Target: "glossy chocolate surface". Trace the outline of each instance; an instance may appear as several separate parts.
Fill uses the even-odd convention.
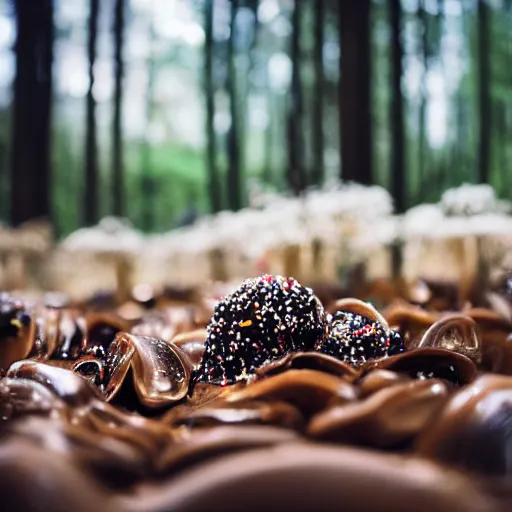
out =
[[[364,302],[350,297],[330,303],[330,311],[347,311],[376,323],[386,334],[395,328],[405,340],[405,352],[373,359],[351,366],[308,345],[264,362],[233,385],[204,382],[198,377],[205,349],[210,299],[195,294],[182,298],[155,295],[149,304],[128,303],[106,309],[97,304],[94,309],[65,303],[29,306],[19,300],[2,295],[4,330],[0,329],[0,363],[5,371],[0,381],[0,497],[9,510],[96,510],[164,512],[175,510],[340,510],[499,511],[512,509],[512,324],[504,308],[512,306],[503,297],[460,310],[439,311],[433,305],[447,302],[436,288],[424,309],[399,299],[380,311]],[[135,304],[140,312],[129,321],[127,312]],[[365,339],[354,337],[354,349]]]

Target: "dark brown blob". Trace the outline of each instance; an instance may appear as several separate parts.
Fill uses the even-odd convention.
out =
[[[132,445],[152,456],[170,443],[174,439],[174,435],[170,428],[164,422],[152,420],[136,414],[126,413],[104,402],[97,401],[88,413],[86,417],[88,424],[96,430],[106,435],[119,439]]]
[[[321,446],[308,443],[290,443],[266,447],[218,458],[204,463],[157,485],[142,486],[135,495],[118,498],[120,503],[130,510],[140,512],[161,512],[173,510],[192,512],[216,509],[225,512],[245,510],[284,510],[305,511],[318,510],[331,511],[348,510],[356,512],[377,511],[410,512],[498,512],[502,507],[478,491],[473,482],[456,472],[444,469],[427,461],[381,454],[347,447]]]
[[[84,379],[67,370],[42,363],[27,360],[23,360],[13,364],[7,373],[7,377],[11,378],[32,380],[44,386],[66,403],[69,407],[75,407],[86,406],[99,397],[97,390]]]
[[[51,452],[20,441],[7,442],[0,446],[0,501],[4,512],[45,512],[49,511],[56,512],[108,512],[121,511],[120,507],[115,504],[110,496],[99,488],[88,476],[82,472],[65,457],[57,457]]]
[[[351,366],[342,362],[331,356],[317,352],[299,352],[286,355],[285,357],[267,364],[256,370],[256,376],[261,378],[282,373],[290,369],[307,369],[320,371],[325,373],[344,378],[346,381],[351,382],[357,378],[359,372]]]
[[[481,366],[484,371],[494,372],[503,374],[512,375],[512,343],[509,336],[512,331],[512,323],[491,310],[479,308],[467,310],[466,314],[472,318],[478,326],[481,334],[482,344],[482,359]]]
[[[206,333],[206,329],[198,329],[193,331],[192,331],[175,336],[171,341],[188,355],[193,364],[195,369],[200,367],[205,348]]]
[[[477,369],[474,363],[468,357],[450,350],[439,348],[417,348],[392,357],[382,359],[368,365],[365,370],[365,373],[370,370],[379,368],[401,373],[415,379],[427,379],[431,378],[442,379],[456,386],[463,386],[473,381],[477,374]]]
[[[196,407],[208,404],[214,400],[225,397],[238,390],[246,389],[248,382],[244,381],[233,385],[223,387],[199,382],[194,385],[189,397],[188,398],[188,404]]]
[[[395,385],[376,392],[364,400],[342,406],[335,406],[314,416],[309,424],[308,433],[312,438],[348,443],[362,444],[382,447],[393,446],[410,439],[419,433],[431,417],[437,413],[446,401],[448,396],[448,388],[442,381],[430,380],[428,381],[415,381]]]
[[[409,304],[403,301],[397,301],[386,309],[383,315],[391,327],[400,333],[404,341],[406,349],[410,350],[417,347],[422,337],[429,327],[437,320],[438,316],[434,313],[428,312],[418,307]]]
[[[406,375],[386,370],[376,369],[365,375],[359,383],[358,388],[361,398],[366,397],[382,389],[398,384],[409,381],[411,379]]]
[[[251,401],[232,404],[220,399],[204,407],[192,409],[184,408],[180,410],[175,414],[166,418],[175,427],[184,425],[190,428],[205,427],[224,425],[270,425],[298,430],[302,430],[304,425],[304,419],[297,408],[286,402],[272,401]]]
[[[422,433],[417,442],[417,449],[420,454],[443,462],[453,464],[464,469],[490,476],[512,476],[512,378],[485,374],[479,378],[469,386],[461,390],[451,398],[442,413],[432,425]]]
[[[251,384],[242,390],[226,395],[225,400],[230,403],[243,402],[247,400],[275,400],[287,402],[297,407],[301,412],[307,416],[323,409],[330,404],[344,404],[355,400],[357,396],[356,390],[351,384],[336,377],[322,372],[311,370],[293,370],[288,371]]]
[[[147,458],[142,450],[138,446],[117,438],[107,436],[90,428],[87,424],[71,423],[55,419],[32,416],[27,416],[8,424],[3,431],[4,438],[10,441],[20,440],[31,445],[48,451],[57,459],[67,459],[74,462],[89,473],[95,476],[102,485],[119,487],[129,485],[149,472],[147,468]]]
[[[43,385],[37,382],[23,378],[15,379],[5,378],[0,381],[0,420],[7,420],[30,414],[44,415],[48,415],[55,411],[63,415],[65,405],[55,394]]]
[[[160,300],[167,303],[195,303],[197,300],[197,292],[195,288],[189,287],[181,287],[174,285],[172,286],[166,285],[163,289]]]
[[[130,326],[128,322],[125,321],[116,315],[108,313],[93,313],[85,315],[85,349],[87,354],[97,357],[102,357],[108,350],[110,345],[114,340],[117,334],[122,331],[128,331]]]
[[[184,435],[182,440],[178,441],[161,454],[157,462],[158,472],[174,472],[196,463],[203,462],[207,459],[224,454],[253,449],[258,447],[274,445],[292,441],[297,439],[297,435],[289,430],[266,426],[222,426],[206,429],[196,429],[191,433]]]
[[[464,276],[461,283],[438,280],[426,279],[424,281],[430,292],[430,297],[425,306],[428,311],[436,312],[443,311],[454,311],[460,308],[461,304],[461,288],[464,284],[466,288],[472,284],[467,282],[469,276]]]

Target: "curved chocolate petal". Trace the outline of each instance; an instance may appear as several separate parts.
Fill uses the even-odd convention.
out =
[[[388,322],[382,314],[378,312],[374,306],[367,302],[354,298],[344,298],[336,301],[334,305],[334,312],[339,311],[350,312],[370,319],[382,325],[387,332],[391,331]]]
[[[413,378],[420,379],[436,378],[445,380],[457,385],[464,385],[473,381],[476,377],[477,373],[477,369],[472,360],[465,356],[456,352],[450,350],[439,348],[417,348],[398,355],[378,360],[367,365],[365,373],[371,369],[384,369],[393,371],[399,373],[403,373]]]
[[[124,333],[120,333],[110,345],[109,349],[99,357],[90,355],[86,355],[86,351],[80,349],[80,354],[78,357],[76,351],[66,359],[48,360],[47,364],[72,371],[77,374],[86,379],[98,389],[107,401],[111,400],[115,397],[124,381],[129,370],[131,361],[134,351],[133,345],[124,337]]]
[[[106,400],[109,401],[115,397],[124,381],[129,370],[130,366],[135,350],[134,345],[129,337],[124,333],[120,333],[110,345],[106,359],[106,364],[108,371],[108,380],[104,387],[103,394]]]
[[[383,369],[375,369],[363,377],[359,383],[358,388],[361,397],[363,398],[388,387],[408,381],[411,379],[406,375]]]
[[[52,453],[21,441],[12,441],[4,444],[0,447],[0,500],[3,511],[46,512],[44,511],[65,512],[72,510],[76,512],[89,512],[93,510],[97,512],[115,512],[121,509],[113,501],[112,497],[99,488],[92,480],[68,460],[62,457],[57,457]]]
[[[359,372],[351,366],[342,362],[331,356],[317,352],[300,352],[291,355],[290,362],[290,368],[297,369],[310,369],[324,372],[328,374],[343,378],[349,382],[351,382],[355,380],[359,374]]]
[[[195,369],[200,367],[205,348],[206,333],[206,329],[200,329],[177,335],[171,341],[188,355],[193,364]]]
[[[61,319],[61,312],[59,309],[49,308],[41,308],[36,311],[36,325],[37,327],[34,342],[30,356],[30,358],[41,361],[44,361],[48,359],[58,346],[59,336],[59,327]]]
[[[489,310],[481,308],[475,308],[467,311],[466,314],[472,318],[477,324],[481,333],[482,345],[482,359],[481,366],[483,370],[512,375],[512,340],[508,337],[512,331],[512,325],[509,321],[502,318],[497,314]]]
[[[510,320],[503,318],[498,314],[490,309],[480,308],[470,308],[463,313],[471,318],[476,322],[479,327],[483,329],[488,328],[493,328],[503,330],[510,332],[512,331],[512,323]]]
[[[102,484],[109,486],[124,486],[128,485],[148,471],[145,454],[132,444],[127,443],[113,437],[103,435],[81,423],[70,423],[32,416],[28,416],[9,425],[5,432],[5,436],[11,440],[21,439],[50,452],[57,458],[65,458],[75,461],[94,475],[98,477]]]
[[[437,320],[438,315],[424,310],[418,307],[405,303],[399,302],[390,306],[383,314],[392,328],[398,330],[404,339],[406,349],[410,350],[417,347],[423,335],[428,329]]]
[[[329,404],[342,404],[356,400],[357,395],[355,388],[347,382],[331,375],[322,372],[311,370],[290,370],[285,372],[254,383],[239,391],[234,392],[226,396],[225,400],[230,403],[234,403],[242,401],[268,399],[288,402],[296,406],[306,415],[322,410]]]
[[[461,314],[450,314],[443,317],[436,322],[425,332],[417,348],[431,347],[448,349],[464,355],[468,357],[477,363],[481,360],[481,344],[476,322],[468,316]]]
[[[63,412],[65,404],[53,393],[47,388],[41,384],[33,380],[4,378],[0,383],[0,419],[5,420],[28,414],[43,414],[47,415],[57,410]]]
[[[73,361],[78,359],[85,349],[85,341],[84,331],[80,325],[78,320],[77,315],[68,310],[61,310],[59,324],[57,345],[51,356],[52,360]]]
[[[512,476],[512,378],[485,374],[471,384],[454,395],[447,404],[442,413],[430,427],[424,431],[417,441],[417,451],[422,455],[472,471],[491,476]]]
[[[220,386],[212,384],[198,382],[194,385],[192,393],[188,401],[190,405],[197,406],[204,405],[215,400],[226,396],[234,392],[234,391],[244,389],[247,385],[247,381],[242,381],[235,384],[227,386]]]
[[[504,509],[477,489],[473,481],[454,471],[448,470],[425,460],[395,456],[346,447],[320,446],[309,443],[288,443],[227,455],[202,464],[157,485],[142,486],[136,495],[120,497],[119,502],[127,509],[142,512],[176,510],[184,512],[197,512],[217,508],[225,512],[245,510],[250,503],[250,510],[293,510],[299,512],[315,510],[337,511],[341,508],[356,512],[373,511],[414,512],[497,512]]]
[[[268,446],[296,440],[297,436],[293,431],[267,426],[224,426],[207,429],[197,429],[164,451],[156,463],[159,472],[174,472],[185,467],[206,459],[223,454],[252,449],[257,447]]]
[[[288,354],[279,360],[273,361],[255,370],[256,376],[262,378],[281,373],[290,369],[308,369],[320,371],[343,378],[349,382],[354,381],[360,373],[351,366],[342,362],[331,356],[318,352],[299,352]]]
[[[139,415],[126,413],[102,401],[98,401],[90,411],[88,417],[90,424],[97,430],[103,434],[110,435],[137,447],[146,453],[153,454],[160,450],[173,440],[173,434],[169,427],[163,422],[151,420]]]
[[[304,420],[298,409],[286,402],[272,401],[251,401],[233,404],[220,400],[203,407],[190,410],[184,409],[181,415],[175,415],[172,419],[172,426],[179,426],[184,425],[191,428],[224,425],[233,425],[262,424],[278,426],[299,430],[304,427]]]
[[[342,406],[333,407],[313,417],[308,427],[308,434],[316,439],[331,440],[348,443],[367,444],[375,446],[391,446],[412,438],[422,430],[430,418],[437,414],[448,398],[448,390],[446,384],[437,380],[428,381],[415,381],[397,385],[378,391],[365,400]]]
[[[24,360],[12,364],[7,373],[7,377],[12,378],[34,380],[54,393],[68,405],[71,407],[78,407],[87,405],[99,396],[95,388],[84,379],[67,370],[42,363],[28,360]]]
[[[171,343],[159,339],[125,334],[126,339],[134,346],[135,350],[132,360],[132,365],[134,377],[134,385],[141,403],[147,407],[158,408],[167,406],[184,398],[188,391],[192,368],[191,362],[181,349]]]

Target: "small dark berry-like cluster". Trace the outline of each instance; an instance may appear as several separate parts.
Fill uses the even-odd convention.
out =
[[[208,328],[202,365],[198,377],[198,381],[221,385],[228,385],[248,378],[256,369],[293,351],[311,351],[326,338],[328,327],[326,315],[320,302],[310,289],[302,286],[294,279],[280,276],[262,275],[261,277],[245,280],[238,289],[218,303]]]
[[[404,343],[398,332],[388,331],[380,323],[365,316],[349,312],[339,311],[334,315],[327,339],[317,347],[319,351],[347,363],[357,366],[367,361],[400,353],[404,351]]]

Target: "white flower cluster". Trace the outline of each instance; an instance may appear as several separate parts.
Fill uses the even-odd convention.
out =
[[[507,213],[508,206],[496,199],[493,189],[485,185],[465,185],[445,192],[438,204],[425,204],[412,208],[404,216],[393,215],[392,199],[386,190],[378,186],[367,187],[355,184],[337,184],[324,189],[312,190],[299,198],[277,196],[267,197],[255,208],[247,208],[237,212],[225,212],[204,217],[192,226],[173,230],[165,234],[144,236],[123,220],[106,218],[98,226],[82,229],[72,234],[60,244],[57,269],[62,277],[64,267],[69,268],[67,280],[76,273],[77,265],[88,265],[87,276],[91,280],[91,272],[99,281],[95,286],[113,282],[104,269],[119,257],[129,258],[132,265],[134,281],[157,285],[164,283],[189,286],[200,285],[213,280],[237,280],[263,272],[291,275],[306,283],[322,280],[336,280],[342,267],[365,261],[371,274],[385,275],[389,270],[389,245],[400,239],[405,247],[405,274],[435,273],[437,268],[451,269],[460,259],[460,251],[452,242],[469,237],[494,239],[512,246],[512,218]],[[110,256],[102,259],[97,255]]]
[[[351,263],[346,258],[358,259],[379,243],[372,239],[371,234],[383,220],[391,218],[392,210],[392,199],[383,188],[348,184],[325,190],[314,190],[299,198],[275,197],[266,201],[261,209],[246,208],[236,213],[226,212],[204,218],[195,225],[148,238],[142,259],[145,263],[145,276],[154,282],[161,281],[163,276],[176,283],[199,284],[210,279],[238,279],[264,272],[291,274],[306,281],[324,277],[334,279],[340,265]]]
[[[498,257],[502,257],[512,246],[512,218],[509,214],[510,204],[499,200],[495,195],[493,188],[488,185],[473,185],[465,184],[457,188],[446,190],[438,204],[424,204],[412,208],[404,215],[399,234],[406,244],[405,260],[409,263],[407,272],[410,276],[419,275],[442,279],[446,279],[457,275],[463,259],[468,255],[468,243],[479,244],[481,255],[495,261]],[[500,264],[506,265],[503,259]]]

